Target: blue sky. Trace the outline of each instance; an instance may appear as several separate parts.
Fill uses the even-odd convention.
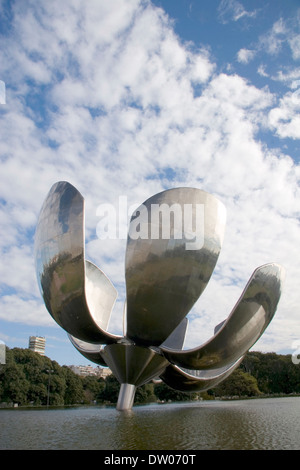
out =
[[[13,1],[0,0],[0,80],[5,83],[5,101],[0,96],[0,231],[0,339],[10,347],[27,347],[29,335],[46,336],[46,354],[61,364],[83,364],[88,363],[72,346],[45,309],[37,286],[33,256],[33,239],[39,210],[52,184],[64,179],[75,185],[86,199],[86,256],[105,272],[117,288],[119,295],[110,324],[111,333],[120,333],[125,289],[124,272],[125,240],[100,240],[97,236],[97,208],[104,203],[117,205],[120,196],[127,197],[129,205],[142,202],[150,196],[164,189],[181,186],[197,187],[216,195],[227,207],[227,227],[222,251],[215,271],[207,288],[191,312],[186,347],[194,347],[210,338],[215,326],[229,315],[254,269],[264,263],[277,262],[286,268],[285,288],[275,318],[254,349],[263,351],[292,352],[296,341],[300,341],[299,310],[299,251],[300,57],[300,4],[298,0],[204,0],[200,1],[176,0],[115,0]]]

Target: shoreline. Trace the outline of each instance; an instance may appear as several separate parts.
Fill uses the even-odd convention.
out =
[[[242,401],[260,399],[279,398],[300,397],[300,393],[292,393],[290,394],[262,394],[255,396],[231,396],[215,397],[211,399],[207,399],[174,401],[160,401],[145,403],[138,403],[134,405],[134,408],[137,408],[141,406],[154,405],[159,405],[161,406],[171,404],[190,403],[203,402],[226,401]],[[92,408],[96,407],[111,408],[115,408],[116,403],[96,403],[84,404],[82,403],[66,405],[38,405],[30,404],[26,405],[10,404],[0,403],[0,410],[37,410],[57,409],[74,408]]]

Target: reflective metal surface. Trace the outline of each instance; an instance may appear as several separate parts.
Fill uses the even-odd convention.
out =
[[[85,260],[84,253],[84,200],[80,193],[70,184],[66,182],[60,182],[53,185],[42,207],[38,221],[35,238],[35,254],[36,268],[40,289],[47,309],[57,323],[69,333],[79,339],[93,343],[109,343],[114,342],[119,338],[106,332],[108,321],[117,296],[116,290],[106,276],[93,264]]]
[[[136,389],[135,385],[134,385],[127,383],[121,383],[119,395],[117,404],[116,408],[120,411],[129,410],[132,408],[134,402],[134,398]]]
[[[110,367],[121,385],[117,409],[126,410],[132,407],[136,388],[152,380],[163,380],[170,386],[182,391],[202,391],[213,387],[229,375],[240,363],[246,353],[260,337],[274,316],[280,296],[284,271],[282,267],[274,263],[265,265],[255,270],[238,302],[227,319],[216,326],[213,337],[203,345],[190,350],[182,350],[187,328],[187,315],[207,285],[219,256],[225,230],[225,207],[216,198],[201,190],[192,188],[180,188],[164,191],[151,197],[137,209],[130,222],[126,253],[125,270],[127,299],[124,308],[124,338],[107,332],[109,319],[117,296],[116,290],[110,281],[98,267],[85,259],[84,246],[84,199],[75,187],[66,182],[57,182],[51,189],[42,207],[37,225],[35,241],[35,257],[38,282],[47,309],[57,323],[68,332],[70,341],[83,356],[98,364]]]
[[[222,203],[213,196],[201,190],[192,188],[179,188],[165,191],[154,196],[147,200],[136,212],[142,232],[148,234],[147,238],[132,239],[131,228],[135,223],[136,214],[132,218],[130,224],[126,255],[127,320],[127,337],[131,339],[138,344],[149,345],[159,345],[164,342],[171,333],[188,313],[204,290],[211,276],[219,255],[224,235],[225,225],[225,209]],[[195,243],[194,249],[188,249],[182,219],[190,206],[203,208],[204,222],[198,227],[199,249]],[[153,220],[153,206],[156,211],[158,206],[172,208],[182,217],[168,217],[168,212],[164,213],[165,219],[157,217]],[[153,232],[153,225],[158,224],[156,233],[163,233],[164,225],[166,226],[170,221],[170,232],[173,236],[165,239],[161,237],[155,239],[150,236]]]
[[[217,369],[213,369],[209,371],[202,371],[184,370],[174,365],[170,365],[161,376],[161,379],[169,386],[177,390],[185,392],[202,392],[213,388],[230,375],[239,365],[242,361],[244,356],[234,363],[222,368]]]
[[[138,346],[128,343],[116,343],[118,344],[107,345],[104,349],[102,353],[103,358],[112,371],[120,383],[128,383],[137,386],[143,385],[161,374],[170,363],[160,354],[158,350]]]
[[[237,360],[249,350],[262,334],[274,316],[281,293],[281,286],[284,275],[284,271],[282,267],[276,264],[267,264],[255,270],[248,283],[241,297],[228,318],[214,336],[201,347],[185,351],[173,351],[167,348],[162,347],[163,352],[170,362],[179,366],[191,369],[215,369]]]
[[[92,362],[93,362],[99,365],[106,366],[107,366],[102,356],[101,351],[104,345],[100,344],[94,344],[82,341],[76,338],[69,334],[68,335],[69,339],[74,347],[85,357]]]
[[[161,347],[163,347],[175,349],[183,349],[185,339],[188,325],[188,319],[186,318],[185,317],[166,340],[165,342],[161,344]]]

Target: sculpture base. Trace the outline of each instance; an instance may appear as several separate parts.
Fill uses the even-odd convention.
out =
[[[116,409],[119,411],[131,410],[131,409],[133,405],[136,388],[136,386],[131,384],[126,383],[122,383],[120,388],[118,400]]]

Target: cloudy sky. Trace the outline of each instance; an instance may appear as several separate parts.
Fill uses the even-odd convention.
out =
[[[100,240],[97,235],[97,208],[105,202],[118,207],[121,196],[129,205],[141,203],[150,196],[164,189],[182,186],[198,187],[217,196],[227,207],[227,227],[222,251],[215,271],[207,288],[189,315],[191,321],[185,347],[196,347],[212,335],[214,326],[229,315],[255,268],[270,261],[280,263],[287,269],[284,290],[275,318],[253,349],[267,352],[292,353],[296,341],[300,342],[299,242],[300,68],[300,5],[298,0],[193,0],[56,0],[46,1],[0,0],[0,147],[0,251],[0,339],[11,347],[28,347],[28,336],[37,334],[46,337],[46,355],[62,364],[83,364],[88,363],[70,344],[64,332],[55,324],[43,304],[36,280],[33,255],[33,243],[36,223],[40,208],[52,184],[63,179],[76,186],[86,200],[86,256],[106,273],[118,289],[119,296],[110,325],[111,333],[121,333],[121,315],[125,293],[124,272],[125,239]]]

